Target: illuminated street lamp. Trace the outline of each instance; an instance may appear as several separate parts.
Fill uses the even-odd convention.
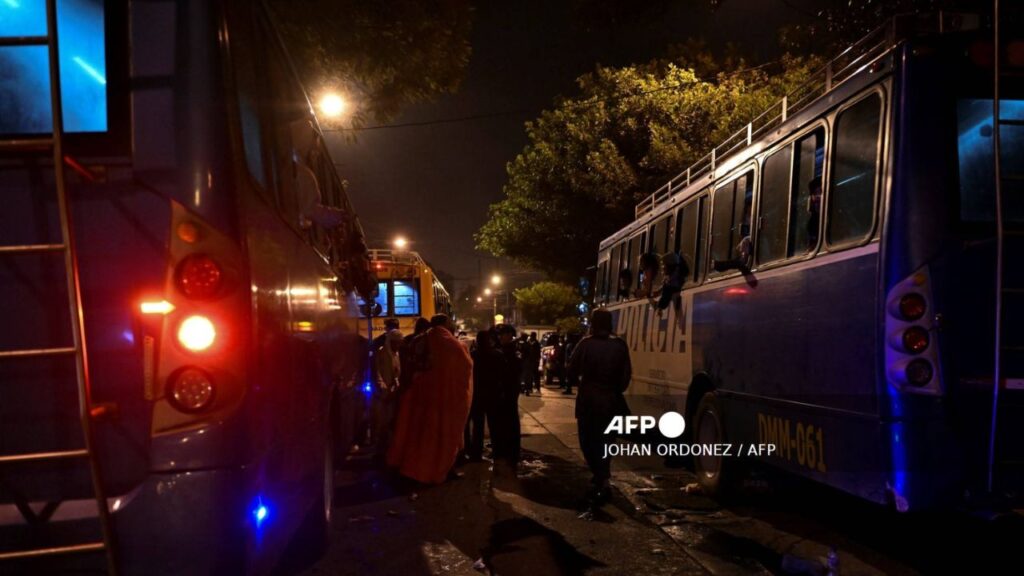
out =
[[[476,299],[476,301],[477,303],[481,303],[483,299],[481,299],[483,298],[478,296]]]
[[[325,117],[332,118],[338,118],[344,113],[347,108],[347,103],[341,95],[333,91],[322,96],[319,102],[319,108]]]
[[[399,250],[403,250],[407,247],[408,243],[407,239],[402,236],[397,236],[393,241],[393,245],[395,249]]]
[[[492,294],[492,290],[489,288],[485,288],[484,293],[487,296],[491,296]]]
[[[494,274],[491,278],[491,284],[495,286],[496,286],[500,285],[502,281],[502,277],[498,274]]]

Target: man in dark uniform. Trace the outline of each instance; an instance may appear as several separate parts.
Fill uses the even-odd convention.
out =
[[[499,350],[502,356],[502,362],[499,369],[496,408],[495,429],[492,434],[493,454],[496,464],[510,465],[513,470],[517,467],[520,454],[521,431],[518,410],[518,399],[520,391],[520,376],[522,372],[522,360],[515,339],[516,332],[514,326],[503,324],[496,327],[499,339]]]
[[[599,505],[609,499],[610,459],[604,457],[604,444],[615,440],[613,436],[605,436],[604,432],[614,416],[630,414],[623,394],[629,385],[631,378],[631,365],[628,348],[625,342],[612,334],[612,318],[610,312],[603,310],[594,310],[591,320],[591,335],[582,339],[576,347],[569,363],[568,378],[570,383],[578,381],[578,393],[575,410],[581,449],[592,475],[592,485],[587,495],[590,505]]]

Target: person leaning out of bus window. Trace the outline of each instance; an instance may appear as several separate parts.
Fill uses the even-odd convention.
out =
[[[320,154],[319,135],[309,120],[298,120],[291,123],[290,127],[292,143],[292,177],[299,209],[299,227],[305,229],[310,228],[314,223],[324,229],[330,230],[341,227],[348,219],[344,210],[323,205],[321,189],[312,166],[316,166],[316,156]]]
[[[822,194],[822,178],[819,176],[811,179],[808,184],[808,192],[809,190],[807,209],[808,216],[807,227],[807,241],[808,249],[811,249],[817,245],[819,231]]]
[[[662,256],[662,263],[664,267],[664,277],[658,301],[656,306],[659,311],[667,309],[670,304],[674,304],[678,311],[680,304],[678,296],[690,272],[690,268],[685,258],[674,252],[669,252]]]
[[[750,267],[752,263],[752,241],[749,224],[741,224],[741,231],[742,239],[737,245],[734,251],[734,257],[727,260],[712,260],[712,268],[716,271],[721,272],[729,270],[739,270],[745,273],[750,271]]]
[[[641,298],[651,298],[654,294],[654,282],[660,266],[659,259],[656,254],[649,252],[642,255],[640,259],[640,265],[641,271],[639,284],[634,296]]]
[[[628,267],[620,270],[618,277],[618,281],[617,298],[620,300],[629,299],[633,282],[633,273]]]

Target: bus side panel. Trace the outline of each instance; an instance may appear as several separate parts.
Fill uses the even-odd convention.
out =
[[[879,493],[879,454],[886,454],[877,421],[877,303],[878,245],[874,242],[861,248],[820,256],[813,260],[712,285],[701,290],[693,296],[693,333],[695,372],[707,372],[726,398],[743,397],[749,406],[734,417],[729,406],[725,410],[730,441],[742,442],[757,440],[762,418],[782,419],[778,425],[789,428],[788,434],[778,434],[781,444],[795,443],[798,427],[818,443],[818,431],[830,472],[821,479],[828,484],[859,494]],[[809,467],[796,465],[795,445],[787,457],[768,459],[805,475],[812,473]],[[814,425],[813,435],[805,430]]]

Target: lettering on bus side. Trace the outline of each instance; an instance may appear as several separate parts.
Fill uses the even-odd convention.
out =
[[[759,443],[766,444],[775,444],[776,450],[772,453],[774,458],[779,458],[817,472],[826,473],[827,469],[824,446],[823,431],[820,427],[773,415],[757,413]]]
[[[671,353],[685,353],[688,331],[686,310],[692,297],[686,294],[682,299],[678,311],[674,305],[665,310],[659,311],[646,300],[632,302],[613,312],[613,317],[616,322],[616,333],[626,341],[631,351],[638,352]]]

